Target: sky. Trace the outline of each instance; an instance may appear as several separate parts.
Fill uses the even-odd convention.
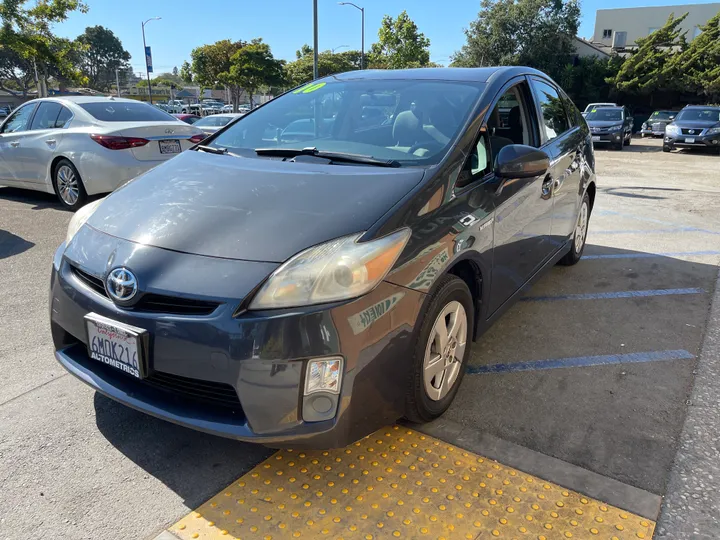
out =
[[[188,60],[193,48],[223,39],[244,40],[261,37],[269,44],[275,57],[291,61],[295,59],[295,51],[305,43],[313,44],[312,0],[214,0],[206,4],[195,0],[85,0],[89,7],[88,14],[72,13],[68,20],[55,26],[56,33],[66,38],[75,38],[89,26],[102,25],[112,30],[132,56],[130,63],[134,72],[144,72],[141,22],[157,15],[163,19],[146,24],[146,43],[152,47],[154,73],[166,72]],[[444,65],[449,64],[451,55],[465,43],[464,29],[476,18],[480,5],[478,0],[356,0],[356,4],[365,8],[365,38],[366,52],[377,37],[377,32],[384,14],[395,17],[405,9],[430,41],[431,60]],[[339,6],[336,0],[318,0],[319,50],[336,50],[361,49],[361,13],[351,6]],[[697,3],[712,3],[699,0],[583,0],[579,37],[592,37],[596,10],[623,7],[638,7],[648,5],[673,5]]]

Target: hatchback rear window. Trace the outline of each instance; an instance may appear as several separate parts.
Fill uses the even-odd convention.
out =
[[[173,121],[177,119],[161,110],[144,103],[112,102],[107,102],[100,102],[80,103],[79,105],[96,119],[101,121],[112,122],[140,122],[163,121]]]

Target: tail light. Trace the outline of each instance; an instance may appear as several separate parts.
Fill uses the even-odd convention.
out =
[[[140,147],[148,144],[149,140],[142,138],[104,135],[92,134],[90,136],[92,140],[105,147],[112,150],[119,150]]]
[[[194,135],[189,139],[193,144],[197,144],[203,141],[207,136],[204,134],[198,134]]]

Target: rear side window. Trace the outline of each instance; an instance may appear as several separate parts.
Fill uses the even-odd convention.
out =
[[[33,130],[43,130],[55,128],[57,118],[62,107],[59,103],[53,102],[42,102],[38,107],[36,114],[34,116],[30,129]]]
[[[80,103],[79,106],[92,115],[95,119],[106,122],[141,122],[164,121],[173,121],[177,119],[161,110],[144,103],[123,102],[111,101],[102,101],[100,102]]]
[[[72,113],[66,107],[62,107],[60,112],[56,120],[55,125],[56,128],[63,128],[67,126],[72,117]]]
[[[532,83],[542,114],[543,126],[547,141],[551,141],[566,132],[569,128],[568,120],[562,100],[555,88],[541,81],[533,79]]]

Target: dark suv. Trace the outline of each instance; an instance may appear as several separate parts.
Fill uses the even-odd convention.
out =
[[[665,132],[663,151],[669,152],[676,147],[694,148],[705,148],[720,153],[720,106],[687,106],[678,113],[673,122],[668,125]]]
[[[623,149],[624,145],[630,144],[634,122],[633,118],[625,107],[620,106],[618,107],[607,107],[592,109],[586,114],[585,118],[590,128],[593,143],[608,144],[619,150]]]

